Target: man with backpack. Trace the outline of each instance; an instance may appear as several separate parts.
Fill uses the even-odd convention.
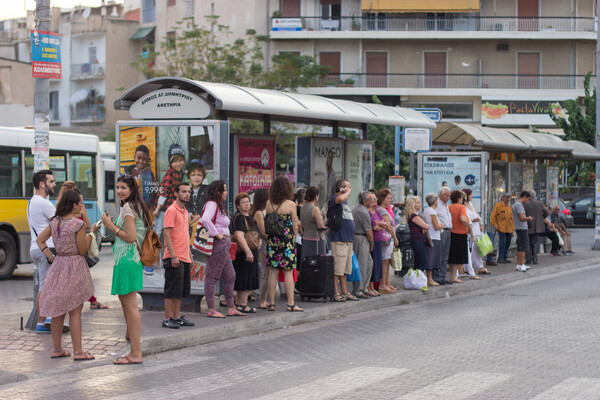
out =
[[[165,312],[165,319],[162,323],[162,327],[176,329],[182,326],[194,326],[195,324],[187,320],[180,313],[182,298],[190,296],[191,284],[190,268],[193,261],[190,245],[189,224],[189,214],[185,207],[190,197],[190,184],[186,182],[176,184],[174,188],[175,200],[166,211],[164,217],[164,234],[165,249],[163,263],[165,274],[164,294]]]
[[[351,186],[348,181],[343,179],[336,181],[335,188],[336,193],[328,199],[328,209],[327,213],[328,227],[330,231],[331,250],[334,258],[334,286],[336,293],[333,300],[339,302],[348,301],[358,301],[357,297],[348,292],[347,287],[346,275],[349,275],[352,271],[352,265],[353,245],[355,226],[352,211],[347,201],[351,193]],[[340,285],[340,292],[337,291],[337,286],[338,280]]]

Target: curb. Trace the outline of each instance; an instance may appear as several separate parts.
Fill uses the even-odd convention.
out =
[[[272,316],[252,317],[236,323],[211,327],[159,337],[142,338],[141,346],[143,356],[216,342],[259,334],[305,323],[314,322],[370,311],[396,306],[437,299],[492,289],[496,289],[519,282],[523,283],[542,277],[549,277],[569,271],[586,267],[594,267],[600,264],[589,259],[564,264],[545,267],[535,267],[526,272],[518,272],[486,277],[487,279],[431,288],[426,292],[415,290],[403,290],[396,293],[357,302],[333,303],[326,307],[310,308],[301,313],[278,313]]]

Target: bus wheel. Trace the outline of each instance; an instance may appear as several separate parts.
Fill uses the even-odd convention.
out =
[[[11,235],[4,231],[0,231],[0,280],[8,279],[12,277],[13,272],[16,267],[17,259],[17,250],[16,245]]]

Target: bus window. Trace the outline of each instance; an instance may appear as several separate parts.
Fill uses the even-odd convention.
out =
[[[22,189],[22,184],[21,161],[20,162],[21,155],[19,151],[4,150],[0,152],[0,197],[16,197],[20,198],[23,196]]]
[[[74,181],[77,187],[82,193],[84,200],[92,200],[97,198],[96,190],[95,167],[94,156],[88,155],[78,155],[71,153],[69,155],[69,174],[70,180]]]
[[[65,155],[61,155],[51,154],[49,162],[50,170],[53,170],[53,175],[56,181],[55,196],[58,194],[63,183],[67,180],[66,169],[66,159]],[[34,156],[30,154],[25,156],[26,197],[33,197],[33,186],[32,182],[33,170],[33,162]]]
[[[106,204],[115,202],[115,172],[113,171],[106,171],[105,174],[105,202]]]

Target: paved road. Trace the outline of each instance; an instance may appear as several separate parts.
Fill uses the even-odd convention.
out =
[[[73,372],[54,375],[51,370],[37,379],[0,386],[0,398],[23,399],[37,398],[128,399],[330,399],[593,399],[600,398],[600,360],[598,356],[600,301],[600,267],[592,267],[545,279],[538,279],[478,294],[395,307],[317,323],[306,324],[265,334],[145,357],[144,366],[74,365]],[[62,364],[75,364],[70,360],[57,360]]]

